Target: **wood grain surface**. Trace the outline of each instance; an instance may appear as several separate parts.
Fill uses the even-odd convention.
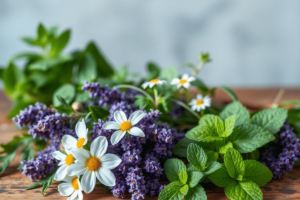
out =
[[[34,181],[29,180],[29,179],[21,174],[17,169],[19,159],[19,155],[15,159],[4,173],[0,175],[0,200],[18,200],[27,199],[40,200],[67,199],[67,197],[62,197],[57,191],[58,182],[55,182],[49,187],[45,193],[45,197],[42,196],[41,192],[41,188],[26,191],[25,188],[33,184]],[[272,200],[283,199],[281,200],[300,199],[300,166],[296,166],[292,171],[287,174],[280,180],[273,180],[265,186],[262,189],[264,195],[264,199]],[[273,101],[279,90],[278,88],[263,88],[257,89],[253,88],[243,89],[234,89],[240,101],[246,105],[256,108],[268,107]],[[4,95],[3,92],[0,92],[0,143],[4,143],[10,141],[15,135],[19,135],[23,132],[15,129],[12,122],[5,117],[8,112],[9,112],[11,103]],[[105,193],[103,186],[96,186],[95,190],[90,194],[84,194],[84,200],[115,200],[118,199],[114,197],[109,193]],[[204,187],[209,200],[220,200],[227,199],[222,188],[218,188],[212,184],[206,184]],[[281,101],[296,99],[300,100],[300,88],[286,88]],[[221,91],[217,91],[214,99],[212,100],[216,103],[221,103],[228,102],[231,100]],[[147,197],[146,200],[156,200],[158,197]],[[127,195],[126,199],[130,199],[130,195]]]

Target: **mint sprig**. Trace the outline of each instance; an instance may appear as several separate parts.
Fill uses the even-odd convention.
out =
[[[220,187],[225,187],[225,193],[227,197],[233,200],[242,198],[245,199],[249,199],[258,200],[263,199],[263,195],[260,187],[264,185],[272,179],[272,173],[267,167],[262,164],[258,162],[253,160],[249,160],[243,161],[241,156],[239,152],[233,148],[229,148],[226,152],[224,158],[225,164],[219,169],[213,173],[208,175],[209,179],[216,185]]]
[[[198,171],[187,171],[186,167],[182,161],[178,159],[174,158],[166,161],[164,167],[167,177],[171,182],[160,192],[158,200],[182,200],[183,198],[187,200],[197,200],[195,199],[203,200],[207,200],[206,194],[202,186],[198,184],[204,176],[204,174]]]

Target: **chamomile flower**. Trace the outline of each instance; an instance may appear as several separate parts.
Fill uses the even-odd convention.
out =
[[[82,120],[76,124],[75,130],[77,137],[78,135],[78,140],[72,136],[68,135],[63,136],[62,141],[61,139],[62,144],[66,149],[70,149],[74,147],[77,148],[82,148],[88,141],[87,135],[88,131],[88,130],[86,127],[86,125],[83,119]]]
[[[204,110],[206,107],[210,107],[211,105],[211,101],[210,97],[206,96],[203,97],[202,95],[198,94],[196,98],[197,99],[192,99],[190,103],[188,104],[191,106],[192,110],[199,112],[200,110]]]
[[[118,111],[118,110],[114,112],[114,117],[115,121],[107,122],[102,126],[103,129],[108,130],[112,129],[113,130],[118,130],[113,133],[111,137],[111,141],[112,145],[113,145],[117,144],[125,135],[127,131],[129,134],[134,136],[145,137],[145,135],[143,131],[139,128],[134,126],[135,125],[146,115],[143,111],[139,110],[132,113],[128,119],[127,120],[126,114],[122,111]]]
[[[59,193],[63,196],[71,196],[66,200],[82,200],[83,198],[82,190],[80,182],[78,176],[68,176],[68,175],[61,181],[64,181],[65,182],[58,185],[58,189]]]
[[[95,186],[96,182],[96,177],[103,185],[110,186],[114,186],[116,183],[116,179],[114,175],[111,170],[118,166],[122,160],[118,156],[109,153],[105,154],[107,150],[108,144],[107,140],[104,136],[99,136],[91,143],[90,152],[84,149],[72,148],[71,151],[78,162],[72,165],[68,168],[68,174],[71,176],[78,176],[83,174],[81,181],[81,185],[84,192],[88,193],[92,192]]]
[[[190,76],[187,74],[183,74],[181,78],[182,79],[176,78],[175,78],[171,81],[171,85],[177,85],[178,90],[181,87],[183,87],[187,89],[190,87],[190,82],[194,81],[195,79],[194,77]]]
[[[164,80],[157,79],[153,79],[148,82],[145,82],[142,86],[145,90],[147,87],[151,88],[156,85],[161,85],[167,82]]]
[[[74,157],[68,149],[65,149],[67,154],[68,155],[63,154],[62,152],[58,151],[53,152],[52,155],[55,159],[60,160],[59,165],[58,163],[59,168],[57,170],[54,178],[56,181],[60,181],[64,179],[66,177],[67,173],[67,169],[72,165],[74,161]]]

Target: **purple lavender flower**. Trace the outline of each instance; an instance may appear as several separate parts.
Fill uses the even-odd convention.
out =
[[[48,110],[47,106],[41,103],[37,102],[35,105],[35,106],[30,105],[28,108],[24,108],[26,109],[20,111],[19,115],[18,115],[12,119],[17,125],[20,128],[22,128],[27,125],[31,126],[37,123],[39,120],[48,115],[51,114],[55,113],[55,110],[49,109]]]
[[[28,161],[21,161],[21,164],[23,164],[22,173],[23,174],[31,179],[38,179],[46,177],[49,173],[52,173],[56,166],[57,166],[58,162],[54,157],[53,159],[52,152],[53,152],[59,149],[57,145],[50,145],[45,149],[37,153],[37,157],[27,162]]]
[[[292,127],[288,124],[287,120],[281,129],[277,134],[277,138],[279,145],[280,148],[282,149],[280,154],[279,154],[277,159],[275,156],[275,149],[271,148],[265,151],[262,156],[261,161],[264,165],[268,167],[273,173],[273,179],[280,179],[282,175],[286,174],[288,171],[292,170],[293,166],[300,156],[300,146],[299,139],[294,135]]]

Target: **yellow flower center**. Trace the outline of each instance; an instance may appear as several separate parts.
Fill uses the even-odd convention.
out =
[[[159,82],[159,79],[153,79],[149,82],[154,83],[155,83]]]
[[[74,156],[72,154],[68,154],[65,160],[66,165],[69,165],[67,166],[71,165],[74,161]]]
[[[179,84],[183,84],[187,82],[187,80],[185,79],[180,79]]]
[[[123,131],[127,131],[131,129],[132,125],[130,121],[125,121],[120,125],[120,129]]]
[[[90,171],[94,171],[98,170],[101,166],[101,164],[100,160],[96,157],[90,157],[86,162],[86,166]]]
[[[80,189],[79,188],[78,179],[77,177],[73,179],[72,182],[72,187],[76,190]]]
[[[80,138],[77,143],[77,148],[82,148],[84,144],[85,140],[84,138]]]
[[[196,105],[202,105],[204,103],[203,100],[198,100],[196,103]]]

